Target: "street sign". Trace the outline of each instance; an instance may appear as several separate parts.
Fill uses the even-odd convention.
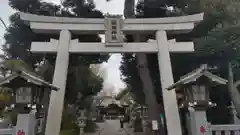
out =
[[[160,114],[160,117],[162,126],[164,126],[164,114]]]
[[[158,130],[158,124],[157,120],[153,120],[152,123],[152,130]]]

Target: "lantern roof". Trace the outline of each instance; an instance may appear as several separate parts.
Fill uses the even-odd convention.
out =
[[[27,71],[21,70],[20,69],[14,72],[9,76],[2,78],[1,78],[0,82],[0,86],[7,87],[11,88],[13,84],[11,83],[13,82],[21,80],[23,80],[28,83],[21,84],[20,87],[25,86],[34,85],[45,88],[49,88],[53,90],[54,90],[58,91],[56,90],[60,89],[55,86],[47,82],[39,77],[33,73],[31,73]],[[18,86],[13,86],[16,87]]]
[[[213,74],[212,73],[208,71],[208,68],[206,64],[204,64],[199,67],[201,68],[198,68],[187,74],[181,77],[180,80],[168,87],[167,90],[171,90],[179,86],[188,84],[194,82],[200,78],[200,77],[204,76],[211,80],[212,81],[217,83],[220,84],[226,85],[228,82],[229,81],[225,79]]]

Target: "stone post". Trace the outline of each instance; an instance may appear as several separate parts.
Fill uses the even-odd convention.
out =
[[[158,46],[158,60],[159,68],[160,72],[163,97],[164,106],[168,135],[181,135],[182,133],[180,121],[179,112],[177,102],[175,90],[169,91],[165,89],[174,83],[173,78],[171,63],[170,55],[169,50],[169,45],[166,33],[165,31],[157,31],[156,36],[156,38]]]
[[[16,133],[16,135],[20,134],[25,135],[35,135],[36,133],[36,119],[34,114],[33,113],[30,113],[26,114],[19,114],[17,118]]]
[[[237,116],[237,112],[235,108],[233,102],[231,105],[231,108],[233,116],[233,124],[235,124],[239,125],[240,124],[240,120]]]
[[[65,92],[67,76],[68,71],[69,57],[69,48],[71,39],[71,35],[70,31],[66,30],[62,30],[60,33],[60,38],[58,44],[57,56],[55,66],[54,76],[53,81],[53,85],[57,86],[59,89],[60,87],[59,91],[51,91],[51,95],[50,100],[46,126],[45,135],[59,135],[62,116],[63,107]]]
[[[189,111],[187,120],[188,126],[188,131],[189,135],[212,135],[212,133],[208,126],[209,124],[207,120],[206,111],[203,109],[194,109],[193,107],[189,107]]]

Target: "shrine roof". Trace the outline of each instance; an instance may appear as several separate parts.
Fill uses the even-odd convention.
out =
[[[10,82],[19,77],[25,80],[29,83],[31,83],[37,86],[49,88],[53,90],[56,90],[56,92],[59,88],[49,83],[37,76],[32,73],[30,73],[26,71],[22,70],[17,70],[19,71],[15,72],[9,76],[6,77],[1,79],[0,82],[0,86],[7,85],[11,84],[10,83]]]
[[[226,85],[228,82],[229,81],[225,79],[213,74],[212,73],[208,71],[208,68],[206,64],[204,64],[199,67],[201,68],[196,69],[193,71],[181,77],[180,80],[168,87],[167,90],[171,90],[179,86],[187,84],[194,82],[200,78],[200,77],[204,76],[216,83]]]
[[[100,102],[97,106],[107,107],[112,104],[115,104],[119,106],[120,107],[124,106],[126,104],[123,103],[122,105],[119,100],[117,100],[112,97],[110,97],[106,96],[106,97],[101,100],[103,101],[100,101]]]

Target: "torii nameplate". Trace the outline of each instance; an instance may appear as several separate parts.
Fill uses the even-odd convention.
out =
[[[123,38],[123,34],[121,30],[122,30],[123,22],[122,16],[120,15],[108,15],[106,16],[105,17],[104,23],[105,27],[105,39],[106,47],[122,47],[124,41]]]

